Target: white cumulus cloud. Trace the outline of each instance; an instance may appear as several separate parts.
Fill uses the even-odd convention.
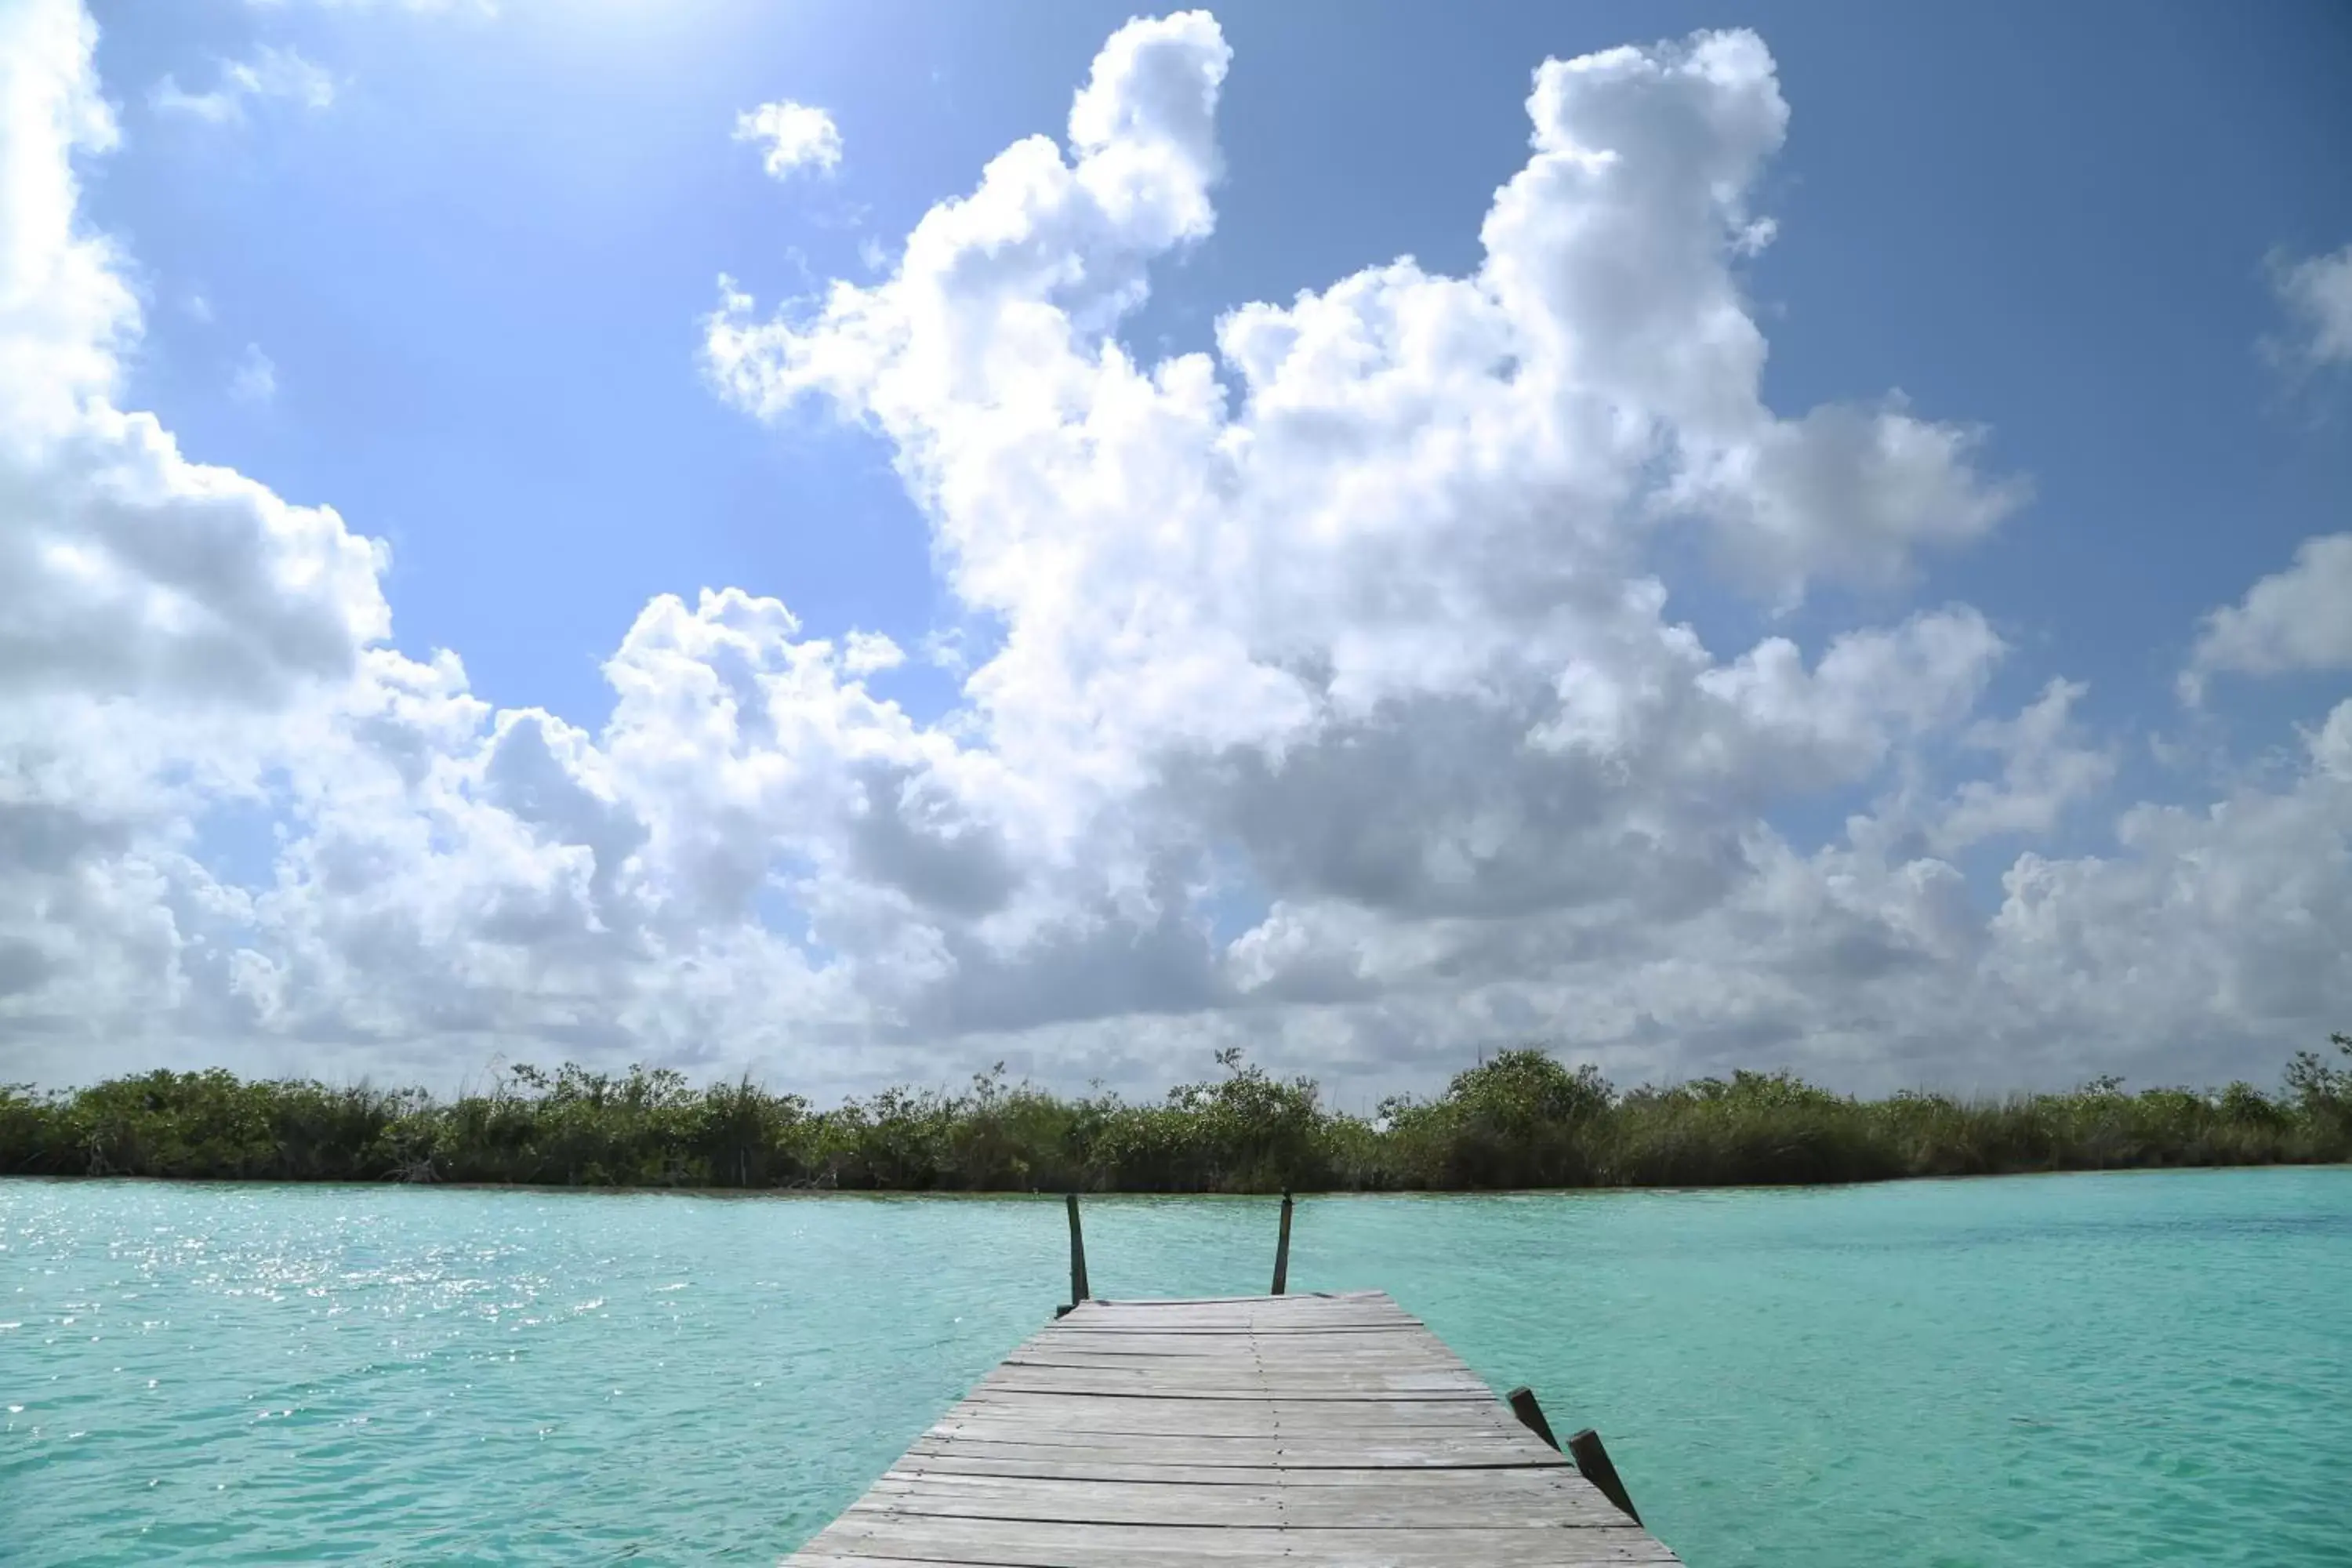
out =
[[[905,661],[904,652],[894,640],[882,634],[854,631],[845,638],[843,660],[845,668],[856,676],[894,668]]]
[[[232,372],[228,387],[230,397],[238,402],[260,404],[273,401],[277,391],[276,363],[256,345],[248,342]]]
[[[149,105],[159,113],[184,116],[215,124],[243,120],[249,101],[281,99],[314,111],[331,106],[336,94],[333,76],[293,49],[262,45],[249,61],[219,61],[214,86],[196,93],[182,88],[174,77],[167,75],[150,91]]]
[[[2273,270],[2273,285],[2294,334],[2285,346],[2292,356],[2315,366],[2352,363],[2352,243],[2334,252],[2279,264]]]
[[[393,9],[417,14],[462,13],[482,17],[494,16],[498,10],[498,0],[246,0],[246,4],[254,10],[279,10],[299,5],[310,5],[324,10],[362,12],[378,9]]]
[[[2270,675],[2302,670],[2352,669],[2352,532],[2312,537],[2302,543],[2290,568],[2258,580],[2237,603],[2217,608],[2205,617],[2182,683],[2184,694],[2195,700],[2208,678],[2221,672]]]
[[[843,152],[842,139],[833,119],[824,110],[786,100],[766,103],[738,115],[732,139],[761,147],[763,167],[769,175],[781,181],[803,169],[830,174],[839,164]]]

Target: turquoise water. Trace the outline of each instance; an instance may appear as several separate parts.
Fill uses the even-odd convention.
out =
[[[1061,1205],[1038,1200],[764,1198],[12,1181],[0,1198],[0,1563],[51,1565],[317,1562],[574,1563],[770,1562],[823,1524],[1009,1348],[1047,1319],[1067,1277]],[[1498,1386],[1531,1383],[1558,1426],[1597,1425],[1651,1526],[1695,1565],[2352,1563],[2352,1169],[2032,1178],[1787,1192],[1302,1200],[1296,1226],[1293,1289],[1386,1288]],[[1101,1200],[1087,1208],[1092,1283],[1100,1295],[1240,1293],[1265,1288],[1276,1215],[1267,1200]]]

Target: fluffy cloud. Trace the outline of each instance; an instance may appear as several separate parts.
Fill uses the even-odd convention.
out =
[[[90,61],[95,31],[77,5],[18,5],[0,15],[0,433],[29,445],[51,439],[78,425],[89,402],[112,386],[116,350],[137,327],[137,303],[116,270],[114,250],[104,238],[79,231],[72,154],[110,151],[119,139],[114,121],[98,91]]]
[[[2000,756],[2000,778],[1965,780],[1929,828],[1932,844],[1948,854],[1994,836],[2048,836],[2071,805],[2098,796],[2115,774],[2114,759],[2099,747],[2084,744],[2073,733],[2072,708],[2088,690],[2083,683],[2053,679],[2039,699],[2011,721],[1981,721],[1969,729],[1968,743]]]
[[[152,89],[148,102],[157,113],[184,116],[215,124],[243,120],[249,101],[281,99],[316,111],[332,103],[336,88],[331,75],[293,49],[260,45],[251,61],[220,61],[215,86],[203,92],[189,93],[169,74]]]
[[[1019,141],[914,226],[887,273],[780,316],[728,289],[706,330],[713,384],[762,418],[810,402],[877,432],[928,518],[963,637],[926,639],[963,698],[927,724],[876,689],[906,656],[882,636],[814,637],[780,601],[735,589],[651,601],[605,665],[614,708],[596,731],[475,698],[457,655],[397,647],[377,546],[336,514],[185,458],[152,417],[119,410],[115,366],[140,324],[112,250],[77,226],[72,154],[108,143],[87,20],[68,0],[40,0],[0,27],[0,1076],[61,1079],[163,1059],[454,1078],[499,1052],[759,1069],[820,1091],[1003,1058],[1059,1080],[1158,1084],[1231,1044],[1364,1088],[1427,1082],[1480,1044],[1549,1035],[1631,1077],[1781,1061],[1856,1084],[2267,1071],[2352,999],[2340,931],[2352,883],[2352,702],[2315,727],[2293,774],[2205,807],[2112,804],[2112,744],[2084,731],[2063,678],[2015,712],[1987,704],[2011,650],[1977,609],[1931,601],[1821,639],[1710,648],[1663,576],[1690,538],[1763,604],[1791,605],[1827,582],[1895,590],[2004,521],[2024,496],[1979,429],[1916,413],[1892,390],[1788,413],[1762,402],[1763,342],[1738,268],[1773,232],[1752,193],[1788,122],[1769,54],[1745,32],[1547,63],[1534,76],[1528,160],[1496,195],[1466,276],[1395,261],[1219,321],[1213,352],[1145,363],[1118,336],[1161,261],[1213,232],[1225,39],[1205,14],[1130,22],[1108,40],[1073,102],[1065,138]],[[2114,852],[2060,858],[2049,837],[2100,816]],[[1824,806],[1853,813],[1842,836],[1809,846],[1783,825]],[[2017,853],[1996,884],[1960,868],[1998,842]]]
[[[2184,695],[2194,700],[2200,695],[2206,679],[2219,671],[2266,675],[2302,670],[2352,669],[2352,532],[2315,537],[2303,542],[2290,568],[2258,580],[2238,603],[2218,608],[2205,617],[2182,682]]]
[[[278,10],[303,3],[327,10],[367,11],[376,9],[395,9],[416,14],[465,13],[481,16],[494,16],[498,9],[497,0],[246,0],[247,5],[257,10]]]
[[[1957,609],[1841,638],[1814,661],[1780,638],[1724,661],[1665,614],[1666,590],[1641,564],[1656,533],[1696,519],[1776,595],[1818,574],[1882,582],[1903,573],[1914,550],[1990,527],[2012,490],[1966,468],[1972,434],[1920,422],[1890,403],[1779,419],[1756,400],[1763,349],[1728,268],[1761,235],[1744,190],[1786,124],[1769,56],[1744,34],[1545,66],[1530,101],[1535,156],[1496,198],[1479,275],[1446,279],[1400,261],[1279,306],[1245,305],[1218,325],[1219,355],[1136,364],[1113,329],[1146,296],[1149,259],[1209,233],[1218,163],[1213,111],[1229,54],[1213,21],[1197,13],[1122,29],[1073,105],[1067,152],[1035,137],[1002,153],[970,196],[936,207],[911,234],[897,273],[870,288],[839,283],[813,319],[760,321],[732,294],[710,327],[712,374],[731,397],[763,414],[816,395],[885,432],[939,531],[957,595],[1004,623],[1004,646],[968,683],[992,754],[1142,889],[1163,865],[1214,883],[1219,855],[1236,855],[1288,921],[1311,903],[1403,922],[1593,909],[1670,921],[1710,907],[1753,873],[1748,850],[1774,801],[1868,781],[1901,746],[1968,715],[2001,646],[1975,612]],[[1276,983],[1275,931],[1241,939],[1253,991]]]
[[[2294,357],[2314,366],[2352,364],[2352,244],[2337,251],[2275,266],[2273,279],[2277,297],[2288,315],[2294,335],[2284,348]]]
[[[277,391],[276,365],[257,345],[248,343],[237,361],[229,379],[228,393],[235,401],[263,405],[273,400]]]
[[[829,174],[839,165],[843,150],[841,136],[829,114],[824,110],[786,100],[763,104],[739,115],[732,139],[761,147],[764,170],[772,178],[783,180],[803,168]]]
[[[71,1041],[141,1008],[204,1013],[185,931],[216,914],[227,896],[182,854],[196,816],[257,791],[281,727],[357,671],[362,649],[387,629],[378,552],[327,510],[292,506],[237,473],[189,462],[152,417],[115,407],[117,351],[138,332],[138,312],[104,242],[77,229],[73,152],[110,145],[114,130],[91,80],[94,30],[75,5],[13,6],[0,25],[0,210],[7,237],[0,255],[0,1001],[12,1039]]]
[[[2332,710],[2325,722],[2309,738],[2309,746],[2316,770],[2341,782],[2352,783],[2352,700],[2347,700]]]

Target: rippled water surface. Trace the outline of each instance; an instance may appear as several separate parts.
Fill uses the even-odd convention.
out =
[[[1050,1313],[1067,1275],[1061,1206],[1038,1200],[766,1198],[0,1181],[0,1562],[34,1564],[307,1562],[585,1563],[772,1561],[847,1504],[926,1424]],[[1776,1193],[1309,1199],[1299,1206],[1293,1289],[1386,1288],[1499,1387],[1533,1384],[1559,1426],[1598,1425],[1651,1525],[1695,1565],[2352,1563],[2352,1169],[2035,1178]],[[1269,1201],[1102,1199],[1087,1205],[1093,1287],[1105,1296],[1263,1290],[1275,1225]]]

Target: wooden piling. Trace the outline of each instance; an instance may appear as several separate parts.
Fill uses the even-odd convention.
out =
[[[1575,1462],[1580,1473],[1636,1524],[1641,1524],[1641,1519],[1596,1430],[1586,1428],[1570,1436],[1566,1450]]]
[[[1531,1388],[1522,1385],[1512,1389],[1507,1396],[1507,1403],[1514,1415],[1522,1424],[1555,1450],[1561,1450],[1561,1445],[1554,1434]]]
[[[1287,1269],[1294,1204],[1291,1194],[1286,1190],[1283,1194],[1280,1207],[1277,1247],[1270,1294],[1278,1297],[1286,1294]]]
[[[1077,1194],[1072,1193],[1066,1196],[1071,1248],[1070,1268],[1071,1289],[1071,1306],[1075,1307],[1091,1299],[1085,1253]]]

